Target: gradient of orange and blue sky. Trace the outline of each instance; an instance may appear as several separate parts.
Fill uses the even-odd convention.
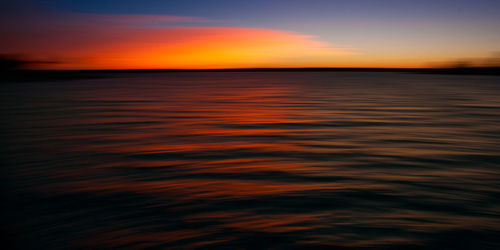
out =
[[[500,0],[422,0],[418,1],[392,0],[260,0],[245,1],[211,0],[127,1],[97,0],[75,1],[52,0],[40,1],[19,0],[2,3],[0,31],[0,54],[17,54],[42,62],[38,67],[57,69],[78,69],[213,68],[278,67],[425,67],[438,63],[470,58],[487,57],[500,50]]]

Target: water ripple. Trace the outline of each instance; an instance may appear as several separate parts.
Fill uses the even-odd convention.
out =
[[[142,73],[135,76],[62,82],[2,84],[0,93],[5,104],[0,108],[5,118],[2,123],[5,166],[4,190],[8,190],[8,225],[15,243],[26,248],[242,248],[417,248],[424,247],[447,248],[499,249],[500,227],[500,81],[499,77],[418,75],[389,73],[332,73],[327,72],[247,73]]]

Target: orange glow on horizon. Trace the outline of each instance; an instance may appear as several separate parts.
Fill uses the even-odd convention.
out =
[[[355,48],[337,48],[332,44],[320,41],[315,37],[294,32],[271,29],[241,27],[201,26],[198,24],[213,22],[202,18],[177,16],[139,15],[72,14],[71,18],[64,16],[67,23],[58,22],[50,19],[34,24],[20,24],[20,29],[3,31],[6,35],[0,53],[25,55],[35,61],[46,62],[33,65],[39,69],[208,69],[233,68],[290,68],[313,67],[351,67],[408,68],[425,67],[426,63],[437,59],[422,57],[417,51],[404,57],[380,52],[370,52]],[[182,26],[172,24],[181,22],[195,23],[199,26]]]
[[[190,26],[148,26],[149,22],[177,22],[188,21],[203,22],[203,19],[163,16],[129,15],[80,15],[71,23],[42,24],[38,27],[12,32],[6,40],[3,50],[12,53],[26,54],[40,61],[48,61],[56,63],[39,64],[37,67],[44,69],[136,69],[169,68],[189,69],[204,68],[212,69],[217,68],[267,67],[275,65],[285,66],[290,63],[312,61],[323,58],[327,60],[340,56],[355,54],[351,50],[335,48],[330,44],[316,40],[311,36],[280,30],[238,27]],[[40,38],[35,42],[32,37]]]
[[[220,27],[176,27],[141,34],[141,38],[134,41],[126,41],[109,46],[104,44],[96,48],[95,56],[82,64],[93,67],[127,69],[134,68],[212,68],[245,67],[262,64],[274,63],[284,60],[296,60],[305,57],[323,56],[321,57],[344,55],[352,53],[347,51],[328,47],[328,44],[316,41],[307,36],[295,33],[263,29]]]

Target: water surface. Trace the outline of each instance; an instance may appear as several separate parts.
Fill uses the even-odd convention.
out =
[[[455,76],[388,73],[294,72],[225,72],[158,73],[116,74],[113,78],[47,82],[5,83],[1,84],[3,155],[5,161],[3,187],[8,199],[7,225],[12,241],[22,247],[51,249],[100,247],[222,248],[276,249],[332,247],[375,248],[406,247],[499,248],[500,212],[500,78],[495,76]]]

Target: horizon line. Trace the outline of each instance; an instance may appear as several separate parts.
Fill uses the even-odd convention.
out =
[[[330,71],[395,71],[404,71],[427,70],[470,70],[493,69],[499,69],[500,66],[483,66],[455,67],[452,66],[448,67],[262,67],[228,68],[141,68],[119,69],[110,68],[94,69],[47,69],[25,68],[14,69],[13,71],[65,71],[69,72],[74,71]]]

